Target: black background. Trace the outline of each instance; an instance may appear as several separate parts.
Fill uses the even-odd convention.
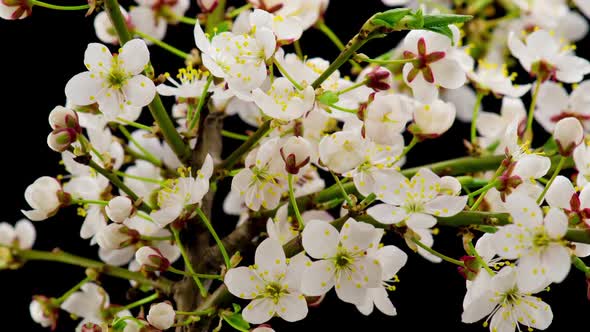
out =
[[[0,21],[0,70],[2,83],[0,92],[2,124],[0,129],[2,180],[2,202],[0,206],[0,221],[17,222],[22,216],[19,210],[28,208],[23,197],[25,187],[41,176],[63,174],[65,170],[58,165],[59,155],[47,148],[45,139],[49,131],[47,115],[55,105],[64,105],[64,85],[74,75],[84,70],[83,53],[88,43],[97,41],[92,25],[93,18],[84,18],[83,12],[59,12],[35,7],[33,17],[20,21]],[[370,317],[364,317],[352,305],[340,302],[331,291],[320,308],[311,308],[308,316],[303,322],[288,324],[274,318],[270,323],[277,331],[320,331],[326,328],[337,331],[372,330],[423,331],[487,331],[480,323],[467,325],[460,322],[465,283],[451,264],[433,264],[412,253],[397,239],[391,240],[407,252],[410,259],[399,275],[401,281],[390,295],[398,311],[398,317],[387,317],[376,310]],[[0,271],[0,331],[45,331],[32,321],[27,311],[32,295],[39,294],[58,297],[84,277],[84,269],[55,263],[31,262],[18,271]],[[575,331],[587,331],[590,305],[587,299],[584,276],[573,268],[566,281],[541,295],[552,307],[555,316],[549,331],[558,331],[569,328]],[[50,250],[56,247],[88,257],[96,257],[97,247],[89,247],[88,242],[79,238],[79,231],[82,220],[72,208],[61,211],[56,217],[35,224],[38,234],[35,249]],[[348,40],[372,13],[385,9],[379,0],[350,1],[332,0],[325,20],[343,40]],[[440,139],[419,144],[409,155],[408,165],[413,166],[465,155],[463,139],[468,137],[468,125],[458,123]],[[328,39],[318,32],[311,30],[304,34],[301,44],[306,55],[334,59],[338,52]],[[461,240],[452,229],[442,229],[435,246],[452,257],[461,257]],[[194,45],[191,28],[185,25],[168,28],[166,41],[184,50],[190,50]],[[182,65],[182,61],[160,49],[151,47],[152,61],[158,73],[166,71],[173,73]],[[113,303],[123,304],[131,302],[126,297],[127,282],[105,277],[102,284],[110,294]],[[394,47],[400,35],[368,44],[362,52],[375,56]],[[223,217],[218,204],[213,220],[221,233],[228,233],[235,224],[235,218]],[[76,324],[63,313],[56,331],[72,331]],[[249,128],[230,118],[226,123],[230,130],[241,131]],[[227,181],[219,188],[218,203],[227,191]],[[225,154],[237,144],[227,140]],[[588,53],[581,42],[577,53]],[[146,110],[143,117],[151,122]]]

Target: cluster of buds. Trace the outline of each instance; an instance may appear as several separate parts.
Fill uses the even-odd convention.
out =
[[[48,146],[53,150],[58,152],[62,152],[68,149],[72,143],[78,139],[78,135],[81,134],[82,130],[79,124],[78,116],[76,112],[67,108],[60,106],[56,106],[51,112],[49,116],[49,121],[50,125],[53,130],[48,136],[47,141]]]

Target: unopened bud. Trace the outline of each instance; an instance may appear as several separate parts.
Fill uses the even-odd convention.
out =
[[[175,317],[175,312],[173,307],[169,303],[165,302],[162,302],[151,306],[148,314],[146,318],[149,323],[154,327],[161,330],[166,330],[171,327],[174,323]]]
[[[130,217],[134,210],[133,202],[128,197],[122,196],[117,196],[109,201],[108,205],[105,208],[106,213],[109,218],[113,221],[117,223],[123,223],[126,219]]]
[[[0,13],[0,18],[10,20],[24,19],[32,14],[32,1],[28,0],[0,0],[0,6],[2,6]]]
[[[580,144],[581,144],[584,138],[584,130],[579,120],[573,117],[567,117],[557,122],[554,131],[553,136],[558,146],[560,154],[565,157],[570,156],[575,148]]]
[[[140,263],[145,270],[150,271],[166,271],[170,265],[170,261],[156,248],[148,246],[145,246],[138,249],[135,255],[136,260]]]
[[[89,322],[85,324],[84,324],[81,329],[81,332],[102,332],[102,328],[98,325],[94,323]]]
[[[366,85],[371,88],[375,91],[382,91],[389,90],[393,83],[393,76],[389,70],[380,66],[376,66],[366,75],[367,83]]]
[[[97,242],[101,248],[108,249],[119,249],[127,246],[137,242],[139,238],[139,233],[136,231],[125,226],[121,224],[114,223],[110,224],[99,232],[96,238]]]

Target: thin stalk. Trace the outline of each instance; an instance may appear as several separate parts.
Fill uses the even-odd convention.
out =
[[[214,229],[211,223],[207,217],[203,212],[200,207],[196,207],[196,211],[201,220],[205,225],[211,234],[215,241],[224,259],[227,268],[230,269],[231,267],[230,259],[228,254],[221,240]]]
[[[568,157],[561,156],[561,157],[551,177],[545,186],[542,192],[538,198],[537,200],[537,204],[540,204],[543,200],[545,195],[551,186],[557,176],[563,167],[567,158]]]
[[[346,201],[348,205],[348,207],[353,207],[354,205],[346,190],[344,189],[343,185],[337,175],[331,171],[330,172],[334,179],[336,183],[339,190],[343,197]]]
[[[190,277],[194,275],[195,276],[202,279],[210,279],[223,280],[222,276],[220,275],[204,274],[200,274],[198,273],[192,274],[188,272],[177,269],[171,266],[169,266],[167,270],[169,272],[174,273],[176,274]]]
[[[295,51],[295,52],[297,56],[301,61],[302,59],[303,61],[304,57],[300,43],[300,42],[301,41],[297,40],[293,43]]]
[[[476,127],[479,110],[481,107],[481,103],[484,96],[484,93],[478,91],[476,97],[475,106],[474,104],[470,135],[472,145],[476,145],[477,137],[477,127]]]
[[[351,91],[360,87],[366,85],[369,80],[370,79],[365,79],[339,91],[336,92],[337,95],[341,95],[347,92]]]
[[[401,160],[404,156],[406,156],[413,147],[419,142],[420,142],[419,138],[417,136],[413,136],[411,142],[405,147],[400,155],[396,157],[394,162],[391,164],[394,164]]]
[[[358,112],[358,110],[345,108],[337,105],[335,104],[324,104],[327,106],[331,108],[333,108],[337,110],[353,114],[357,114]]]
[[[149,278],[138,272],[133,272],[124,268],[108,265],[107,264],[71,254],[56,249],[50,252],[35,250],[15,250],[15,256],[26,261],[50,261],[63,263],[87,268],[91,268],[103,274],[119,278],[130,280],[134,280],[142,284],[146,284],[163,291],[164,293],[169,294],[172,288],[172,282],[161,277],[155,280]]]
[[[71,199],[70,203],[71,205],[78,204],[78,205],[91,204],[106,206],[109,202],[108,201],[100,200],[96,200],[78,199]]]
[[[584,273],[587,278],[590,278],[590,268],[578,257],[574,255],[571,256],[572,262],[572,264],[579,270]]]
[[[111,313],[115,313],[126,310],[129,310],[157,300],[159,298],[159,294],[157,292],[153,294],[142,299],[136,301],[124,306],[120,307],[114,307],[111,311]]]
[[[491,276],[495,275],[495,273],[483,259],[479,254],[470,240],[468,243],[468,246],[471,252],[469,253],[471,254],[475,257],[479,263]]]
[[[443,254],[429,247],[421,242],[417,239],[412,237],[412,241],[418,245],[419,247],[432,254],[442,259],[443,260],[456,265],[458,266],[465,267],[465,265],[462,261],[454,259]]]
[[[252,4],[250,3],[248,3],[240,7],[234,9],[227,13],[226,17],[229,18],[233,18],[237,16],[244,11],[249,9],[252,8]]]
[[[144,156],[150,159],[154,162],[159,161],[159,158],[158,158],[151,153],[140,144],[137,141],[129,132],[123,125],[119,125],[118,128],[124,136],[140,150]]]
[[[152,132],[152,127],[145,125],[132,121],[127,120],[121,117],[117,117],[116,120],[130,126],[150,132]]]
[[[81,281],[65,293],[60,297],[54,300],[55,305],[59,305],[61,304],[74,293],[77,291],[84,285],[88,282],[92,280],[91,278],[87,277]]]
[[[490,184],[489,184],[485,187],[489,187],[485,190],[481,191],[480,195],[473,205],[471,206],[470,211],[475,211],[483,201],[488,190],[492,188],[491,184],[496,182],[497,178],[501,175],[505,168],[503,164],[500,164],[494,175],[490,180]]]
[[[481,188],[468,194],[469,197],[473,197],[486,192],[490,189],[494,187],[498,184],[499,184],[499,182],[496,178],[496,180],[489,182],[488,184]]]
[[[57,5],[51,4],[36,0],[32,0],[32,5],[46,8],[55,10],[66,11],[72,11],[87,10],[91,7],[88,4],[75,6],[67,6]]]
[[[532,128],[534,116],[534,113],[540,88],[541,84],[541,80],[539,78],[535,84],[535,87],[532,96],[531,102],[528,113],[527,122],[525,133],[527,133],[527,138],[532,142],[533,133],[532,132]]]
[[[222,136],[235,139],[244,141],[248,140],[249,136],[232,132],[230,131],[224,130],[221,131]]]
[[[224,160],[218,167],[220,169],[232,169],[235,165],[241,158],[244,155],[253,147],[264,137],[270,132],[270,128],[271,120],[267,120],[260,126],[256,132],[252,135],[239,147]]]
[[[218,0],[217,5],[213,12],[212,12],[207,15],[206,28],[206,32],[211,35],[216,31],[217,25],[223,21],[224,19],[226,7],[226,0]]]
[[[165,182],[157,179],[148,178],[139,176],[137,176],[122,172],[123,171],[115,171],[115,175],[116,173],[119,177],[120,176],[145,182],[157,184],[163,186],[164,186]]]
[[[299,83],[295,81],[291,75],[283,68],[276,58],[273,58],[273,62],[274,64],[284,77],[288,79],[293,85],[297,90],[303,90],[303,88]]]
[[[175,241],[179,248],[180,252],[185,264],[185,268],[187,269],[195,283],[200,291],[201,296],[204,298],[207,296],[207,292],[199,279],[196,275],[189,258],[183,245],[180,239],[180,235],[178,230],[174,227],[170,227],[175,239]]]
[[[189,56],[189,54],[163,41],[153,37],[145,33],[138,30],[133,30],[134,34],[153,43],[153,44],[158,46],[163,49],[183,59],[187,59]]]
[[[293,179],[293,174],[289,173],[288,176],[288,181],[289,195],[290,203],[294,212],[299,226],[299,231],[303,230],[304,226],[303,219],[300,213],[298,205],[295,196],[294,192]]]
[[[135,202],[139,201],[139,196],[119,179],[116,174],[103,168],[92,160],[90,160],[88,166],[94,169],[100,174],[104,176],[114,185],[120,189],[126,194]],[[152,209],[144,200],[138,208],[149,214]]]
[[[174,238],[171,236],[154,236],[140,235],[140,239],[146,241],[170,241]]]
[[[176,311],[174,312],[178,315],[189,315],[198,316],[209,315],[215,312],[215,308],[208,308],[210,309],[203,310],[199,310],[190,312],[182,311]]]
[[[210,74],[208,77],[200,97],[197,106],[196,112],[192,118],[188,129],[191,131],[193,130],[199,121],[201,112],[205,104],[205,99],[206,99],[209,88],[213,80],[213,75]]]
[[[357,57],[357,60],[370,63],[382,65],[404,64],[407,63],[416,62],[416,60],[414,59],[391,59],[387,60],[375,59]]]

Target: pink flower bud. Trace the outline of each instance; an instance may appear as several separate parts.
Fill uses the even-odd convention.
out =
[[[98,325],[94,323],[88,322],[81,327],[81,332],[102,332],[102,328]]]
[[[135,257],[137,261],[141,264],[143,268],[149,271],[166,271],[170,265],[170,261],[156,248],[148,246],[145,246],[136,251]]]
[[[467,280],[474,280],[481,268],[481,267],[476,257],[472,256],[464,256],[460,258],[463,262],[465,266],[466,267],[458,267],[457,269],[460,274]]]
[[[51,112],[49,116],[49,123],[53,131],[48,135],[47,142],[48,146],[54,151],[61,152],[65,151],[70,145],[72,143],[76,141],[78,136],[82,131],[79,122],[77,113],[74,111],[57,105]]]
[[[560,154],[563,156],[569,156],[573,153],[574,148],[581,144],[584,138],[584,130],[579,120],[573,117],[568,117],[559,121],[556,125],[554,131],[553,136],[558,146]]]
[[[59,312],[59,308],[54,305],[51,299],[40,295],[35,295],[29,307],[30,314],[32,319],[43,327],[50,327],[54,329],[57,323],[58,316]]]
[[[151,306],[148,314],[146,318],[149,323],[154,327],[161,330],[166,330],[171,327],[174,323],[175,317],[175,312],[173,307],[169,303],[165,302],[162,302]]]
[[[210,13],[214,11],[217,7],[218,3],[218,0],[197,0],[197,3],[199,7],[203,13]]]
[[[285,143],[281,148],[280,151],[283,161],[284,159],[286,171],[292,174],[298,174],[299,170],[307,164],[309,163],[313,150],[313,148],[309,142],[302,137],[291,136]]]
[[[134,212],[134,208],[133,203],[128,197],[122,196],[117,196],[109,201],[108,205],[105,208],[106,213],[109,218],[113,221],[117,223],[122,223]]]

